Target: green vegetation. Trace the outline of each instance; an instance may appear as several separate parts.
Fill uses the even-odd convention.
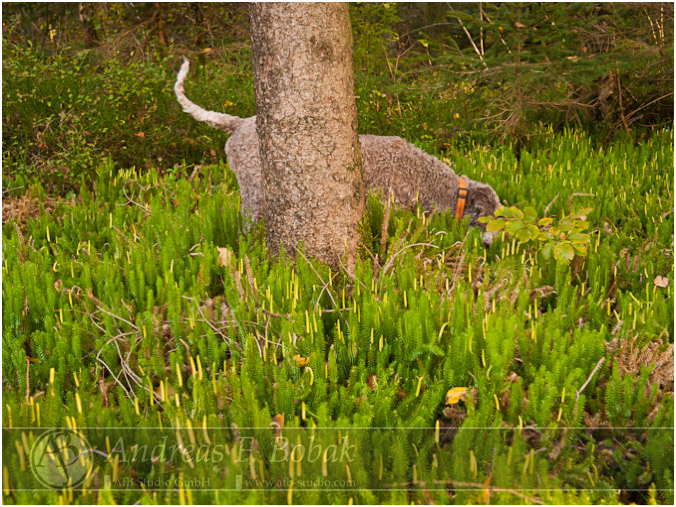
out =
[[[522,211],[515,207],[497,209],[494,217],[480,217],[479,222],[486,224],[486,231],[494,233],[504,231],[512,236],[522,244],[538,241],[545,242],[542,252],[545,259],[549,259],[553,255],[556,260],[563,260],[572,261],[576,255],[585,256],[591,240],[589,234],[585,233],[589,226],[585,216],[591,209],[578,210],[573,214],[564,217],[559,224],[553,224],[553,217],[544,217],[538,220],[536,210],[529,206]]]
[[[491,143],[498,139],[535,153],[539,138],[572,125],[591,133],[598,142],[628,131],[638,134],[673,123],[673,4],[645,4],[641,9],[624,4],[481,4],[455,4],[457,11],[444,4],[384,4],[360,4],[352,7],[357,105],[361,133],[403,136],[431,152],[444,153],[453,146]],[[242,5],[198,4],[105,4],[90,15],[99,43],[88,44],[77,11],[78,4],[16,4],[8,4],[3,11],[3,172],[5,188],[23,187],[36,176],[52,193],[64,193],[95,180],[97,168],[110,157],[118,167],[157,168],[163,173],[186,164],[215,163],[221,156],[226,135],[183,115],[171,91],[183,54],[195,61],[187,84],[189,97],[206,108],[245,117],[255,114],[246,8]],[[484,49],[480,58],[473,47]]]
[[[242,116],[255,114],[244,10],[241,6],[189,4],[105,4],[80,22],[76,4],[13,4],[3,7],[3,354],[3,502],[7,503],[529,503],[673,503],[674,176],[673,169],[673,5],[646,4],[643,10],[620,6],[508,4],[459,5],[457,9],[374,3],[352,7],[360,131],[403,136],[451,163],[457,173],[492,185],[506,206],[486,227],[497,232],[491,247],[483,246],[480,233],[451,216],[396,209],[372,195],[360,234],[364,243],[355,272],[335,271],[306,257],[269,259],[261,226],[243,222],[235,177],[221,159],[225,135],[183,115],[171,90],[181,54],[199,60],[188,82],[188,95],[203,106]],[[77,458],[93,465],[83,484],[45,489],[31,452],[47,428],[76,428],[93,450]],[[480,59],[464,29],[484,51]],[[166,453],[151,453],[163,441]]]
[[[198,125],[180,110],[172,90],[175,77],[175,57],[155,55],[125,63],[118,53],[115,58],[102,59],[91,53],[59,53],[46,59],[34,45],[21,46],[4,44],[4,75],[3,109],[6,115],[3,130],[3,174],[14,181],[9,187],[21,187],[21,193],[25,193],[25,183],[36,177],[52,192],[64,193],[82,185],[90,186],[96,177],[95,170],[110,157],[121,167],[159,167],[169,171],[180,166],[184,160],[215,162],[222,155],[225,135],[203,125]],[[250,68],[244,78],[239,71],[239,64],[250,67],[250,53],[247,48],[238,58],[242,61],[224,68],[197,69],[197,79],[222,83],[219,93],[210,93],[205,86],[201,92],[191,92],[191,98],[207,106],[241,116],[254,115],[252,80]]]
[[[111,164],[100,166],[95,187],[22,224],[4,225],[3,301],[4,457],[6,487],[37,486],[25,457],[41,426],[79,427],[93,447],[111,455],[94,457],[95,469],[83,491],[5,492],[4,502],[136,502],[287,502],[418,502],[479,502],[488,492],[454,485],[451,481],[500,487],[553,503],[673,500],[673,403],[668,368],[673,356],[673,216],[672,131],[664,131],[641,143],[619,142],[600,150],[578,131],[549,137],[535,153],[522,152],[520,162],[509,147],[450,152],[459,169],[471,177],[491,182],[508,203],[554,217],[569,216],[580,200],[587,208],[590,242],[587,253],[569,264],[545,258],[542,246],[500,237],[485,251],[478,230],[468,230],[449,214],[428,218],[405,211],[388,212],[377,197],[368,199],[373,242],[353,277],[303,259],[269,261],[260,229],[243,232],[233,174],[220,164],[161,177],[154,171],[117,170]],[[236,478],[290,481],[290,463],[272,461],[275,430],[269,426],[279,413],[286,420],[281,436],[307,444],[314,426],[318,445],[337,445],[339,429],[360,450],[351,462],[328,464],[329,480],[355,480],[356,490],[324,491],[285,487],[268,491],[204,491],[197,487],[158,492],[119,488],[103,479],[210,478],[212,487],[236,489]],[[161,434],[172,442],[227,443],[230,453],[216,465],[201,462],[137,463],[114,446],[121,437],[139,445],[154,443]],[[474,393],[456,405],[444,406],[446,390],[469,386]],[[322,463],[305,461],[296,481],[322,477]],[[248,434],[259,443],[251,459],[236,460]],[[525,502],[508,491],[492,491],[493,502]],[[462,427],[452,439],[446,426]],[[350,426],[392,430],[347,430]],[[653,281],[659,276],[670,278],[667,285]]]

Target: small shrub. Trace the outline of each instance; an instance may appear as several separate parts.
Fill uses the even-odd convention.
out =
[[[535,245],[540,248],[545,259],[549,259],[553,256],[557,260],[571,261],[575,255],[585,256],[591,240],[590,235],[585,232],[589,227],[587,216],[591,209],[583,209],[563,218],[557,224],[552,217],[545,217],[538,219],[536,210],[532,207],[527,207],[522,211],[516,207],[502,207],[495,212],[495,217],[483,217],[478,220],[486,225],[486,231],[491,232],[503,231],[517,239],[519,243]]]

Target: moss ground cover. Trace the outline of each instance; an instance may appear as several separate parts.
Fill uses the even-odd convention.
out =
[[[453,161],[457,173],[492,184],[506,204],[558,222],[586,207],[588,247],[569,261],[545,255],[543,243],[501,235],[485,249],[479,232],[447,214],[429,217],[418,211],[392,209],[377,196],[369,197],[370,235],[354,274],[334,271],[299,254],[296,260],[268,258],[261,227],[242,223],[235,178],[224,164],[197,166],[159,174],[155,169],[125,169],[101,160],[93,184],[3,224],[3,502],[8,503],[171,503],[254,502],[591,503],[644,502],[673,503],[673,130],[662,130],[642,139],[619,139],[601,148],[578,130],[546,135],[517,155],[509,145],[451,147],[443,156]],[[49,428],[68,428],[89,442],[79,458],[87,470],[78,486],[45,487],[35,466],[35,444]],[[47,203],[40,184],[27,182],[28,196]]]

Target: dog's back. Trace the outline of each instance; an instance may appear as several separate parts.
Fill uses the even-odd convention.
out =
[[[360,135],[365,184],[373,190],[378,190],[387,195],[392,192],[397,202],[408,207],[417,201],[427,211],[456,209],[459,178],[451,168],[438,159],[426,153],[400,137],[388,136]],[[178,74],[174,90],[183,110],[195,118],[230,134],[225,146],[229,166],[236,175],[240,189],[243,211],[256,221],[263,218],[264,200],[262,166],[256,129],[256,117],[243,118],[206,110],[190,101],[184,94],[184,84],[190,64],[186,58]],[[480,216],[491,215],[500,205],[498,197],[490,186],[467,179],[469,192],[465,215],[471,215],[473,225]],[[473,195],[472,188],[481,189]]]

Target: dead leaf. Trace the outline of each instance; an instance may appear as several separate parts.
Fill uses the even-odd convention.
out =
[[[530,290],[530,302],[537,298],[545,298],[554,293],[555,291],[553,287],[548,285],[545,285],[540,287],[534,288]]]
[[[139,132],[135,134],[136,137],[143,138],[145,137],[144,132]]]
[[[27,222],[28,218],[34,218],[44,213],[52,213],[55,206],[58,202],[64,202],[48,197],[39,199],[30,197],[28,195],[16,198],[3,197],[2,202],[2,221],[4,223],[12,219],[16,219],[18,225],[23,227]],[[21,235],[19,237],[21,242]],[[24,243],[22,242],[22,248]]]
[[[610,235],[614,232],[611,226],[607,220],[607,218],[605,222],[604,220],[603,226],[604,234],[609,235]]]
[[[667,288],[669,284],[669,278],[658,275],[654,280],[654,285],[661,288]]]
[[[616,357],[617,365],[622,376],[626,375],[639,376],[643,367],[650,369],[650,380],[645,391],[646,397],[650,396],[653,384],[657,385],[658,395],[654,402],[654,409],[647,417],[647,421],[653,421],[663,396],[667,395],[673,397],[674,389],[674,344],[666,346],[660,338],[644,344],[640,336],[636,335],[632,338],[627,338],[621,341],[616,338],[606,344],[606,349],[608,353],[612,354]]]
[[[275,430],[275,437],[279,437],[282,435],[282,431],[284,427],[284,413],[281,413],[274,416],[271,425]]]
[[[218,261],[220,266],[224,267],[228,267],[230,265],[231,261],[234,257],[234,252],[226,247],[216,247],[219,253],[219,257]]]
[[[491,491],[490,489],[486,489],[482,491],[482,499],[483,503],[488,505],[490,503]],[[483,483],[483,485],[488,486],[490,486],[491,478],[492,480],[492,475],[489,475]]]
[[[102,374],[99,380],[99,385],[103,396],[103,400],[102,401],[105,408],[109,407],[108,393],[108,389],[105,382],[105,369],[102,369]]]
[[[468,391],[468,387],[456,387],[449,390],[446,395],[446,404],[449,405],[457,404],[461,400],[465,401]]]
[[[451,406],[445,407],[442,413],[447,420],[447,425],[450,424],[450,426],[456,428],[460,427],[462,423],[466,417],[466,411],[459,405],[453,405]]]

